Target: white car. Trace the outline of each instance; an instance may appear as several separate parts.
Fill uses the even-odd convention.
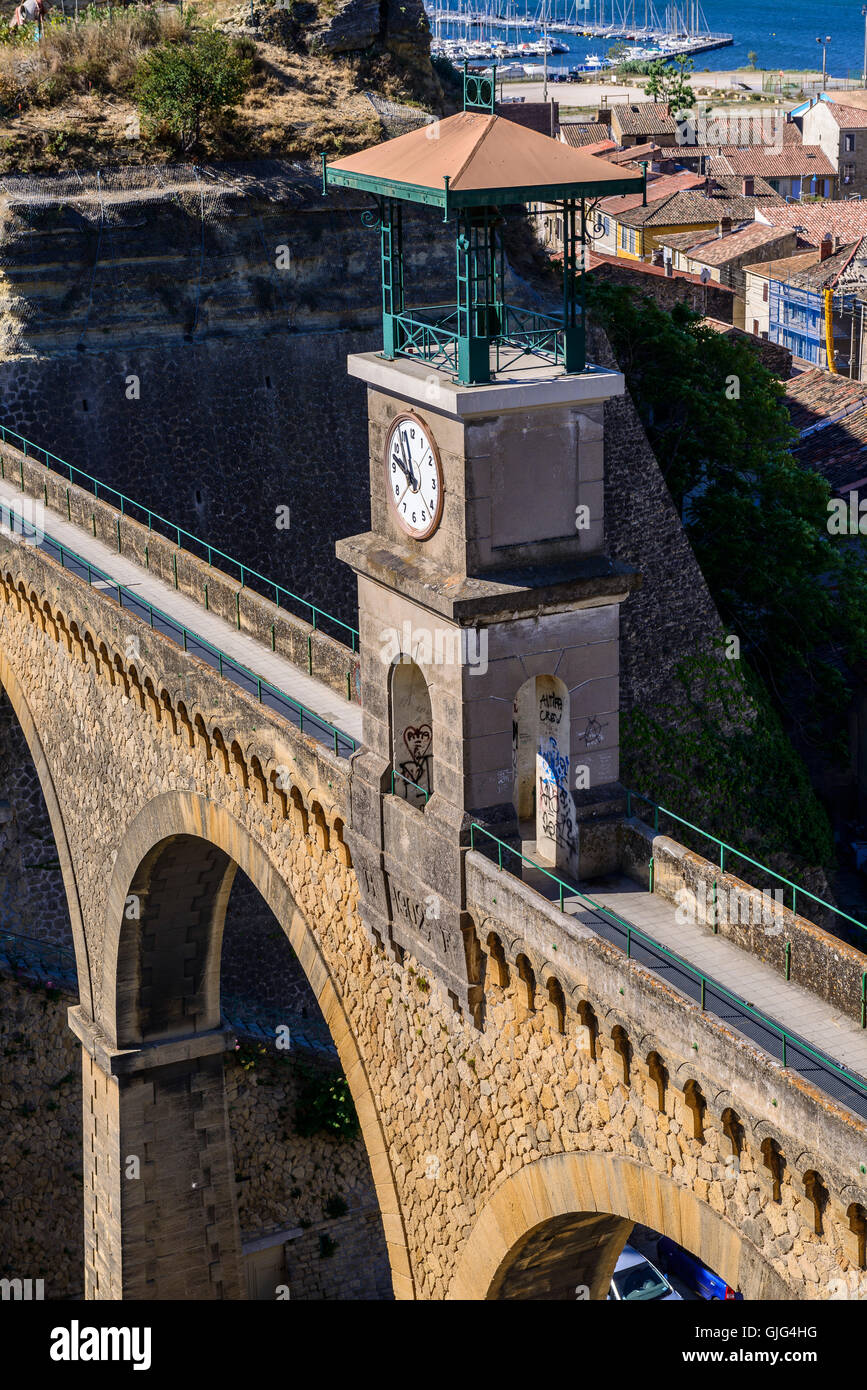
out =
[[[608,1300],[623,1301],[683,1300],[662,1273],[636,1249],[627,1244],[618,1259],[612,1279],[608,1295]]]

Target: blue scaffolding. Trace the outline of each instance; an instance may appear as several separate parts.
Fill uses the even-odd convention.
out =
[[[809,290],[787,283],[771,280],[769,284],[769,339],[786,347],[798,358],[827,369],[827,350],[825,316],[825,295],[823,290]],[[832,301],[832,329],[841,327],[839,320],[854,313],[854,294],[836,293]]]
[[[797,357],[823,367],[827,365],[824,294],[820,291],[812,291],[771,280],[769,294],[769,339],[785,346]]]

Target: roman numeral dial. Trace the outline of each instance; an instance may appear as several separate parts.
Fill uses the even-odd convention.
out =
[[[385,451],[386,491],[391,509],[401,529],[415,540],[426,540],[435,532],[441,519],[443,500],[443,474],[437,447],[430,431],[420,418],[412,414],[403,414],[395,419],[389,431]]]

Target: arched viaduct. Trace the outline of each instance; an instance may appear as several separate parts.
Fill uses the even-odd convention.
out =
[[[397,1298],[603,1298],[614,1262],[633,1222],[646,1223],[691,1249],[749,1298],[816,1298],[865,1267],[864,1123],[506,872],[463,843],[462,992],[447,989],[411,952],[392,946],[367,922],[360,903],[390,890],[388,868],[361,892],[352,856],[358,816],[384,815],[393,796],[385,787],[378,808],[352,799],[358,759],[338,757],[33,547],[0,537],[0,681],[14,707],[39,775],[63,870],[78,965],[80,1003],[69,1019],[83,1046],[86,1288],[88,1298],[240,1298],[239,1249],[221,1065],[220,940],[231,877],[241,867],[267,901],[294,948],[331,1030],[357,1109],[379,1201]],[[430,832],[431,812],[401,804],[420,838]],[[127,1176],[130,1155],[140,1159],[139,1176]]]

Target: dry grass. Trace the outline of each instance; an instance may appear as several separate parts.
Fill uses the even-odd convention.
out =
[[[57,105],[72,95],[95,91],[122,95],[129,92],[139,59],[150,48],[165,40],[177,39],[185,27],[178,13],[162,13],[153,9],[137,8],[113,12],[111,20],[77,23],[54,20],[46,24],[41,42],[37,45],[32,42],[32,31],[28,29],[23,38],[0,45],[0,105],[12,111]]]
[[[158,43],[182,36],[179,16],[140,8],[113,12],[112,23],[83,20],[76,24],[49,24],[39,46],[30,39],[0,44],[0,173],[31,173],[122,164],[148,163],[178,156],[170,146],[140,130],[133,95],[133,74],[143,54]],[[244,39],[255,53],[250,89],[238,108],[204,136],[196,156],[215,159],[302,158],[350,152],[382,139],[381,125],[362,91],[370,87],[400,102],[410,96],[400,64],[386,54],[322,56],[287,50],[286,45],[263,35]],[[184,14],[194,28],[215,23],[221,27],[240,13],[238,0],[184,0]]]

